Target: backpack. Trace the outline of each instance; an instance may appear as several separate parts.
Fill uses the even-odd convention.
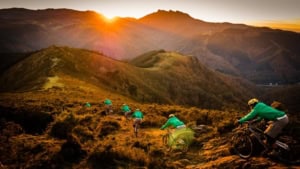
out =
[[[287,113],[288,111],[285,105],[282,103],[278,101],[273,101],[271,105],[272,107],[278,110],[283,111]]]

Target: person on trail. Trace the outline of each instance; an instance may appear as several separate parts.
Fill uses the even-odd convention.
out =
[[[170,148],[172,149],[176,149],[182,147],[177,145],[181,145],[184,144],[187,146],[188,146],[193,142],[194,138],[194,131],[186,126],[186,125],[173,114],[171,114],[170,113],[169,118],[165,124],[160,128],[160,130],[164,130],[166,128],[173,128],[176,130],[168,130],[168,139],[167,143]]]
[[[176,129],[186,128],[186,125],[181,121],[173,114],[171,114],[170,113],[169,118],[167,121],[160,129],[163,130],[168,127],[172,127]]]
[[[135,127],[135,125],[140,124],[141,124],[142,121],[144,117],[143,113],[138,109],[137,109],[133,112],[132,116],[133,120],[133,127]]]
[[[265,143],[270,147],[274,144],[276,138],[282,131],[282,130],[288,123],[289,122],[288,117],[284,111],[281,111],[270,106],[269,106],[255,98],[248,100],[248,106],[250,107],[251,111],[246,115],[238,120],[239,123],[243,123],[245,122],[256,118],[257,122],[263,119],[268,120],[270,125],[267,128],[264,132],[266,135],[267,139]]]
[[[91,104],[88,102],[86,102],[84,106],[84,107],[89,108],[91,107]]]
[[[131,111],[130,107],[126,104],[125,103],[121,106],[121,110],[124,114],[127,120],[129,119]]]
[[[88,102],[81,104],[78,111],[78,114],[83,114],[87,112],[87,110],[88,112],[90,107],[91,109],[91,104]]]
[[[105,108],[105,112],[107,116],[108,115],[112,113],[113,112],[112,107],[112,101],[110,99],[106,98],[103,103],[104,103]]]

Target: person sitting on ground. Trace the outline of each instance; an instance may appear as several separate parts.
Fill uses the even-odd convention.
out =
[[[132,116],[133,120],[133,127],[135,127],[135,125],[140,124],[141,124],[144,117],[143,113],[139,110],[141,109],[137,109],[133,112]]]
[[[124,103],[121,107],[121,110],[124,114],[126,119],[128,120],[130,116],[131,111],[129,106],[128,105]]]
[[[106,98],[103,103],[104,103],[105,109],[105,114],[108,115],[112,113],[113,112],[112,107],[112,101],[110,99]]]
[[[244,123],[245,122],[256,118],[257,122],[263,119],[268,120],[270,124],[264,132],[265,133],[267,138],[266,142],[267,146],[271,147],[274,143],[276,138],[282,131],[282,130],[288,123],[289,122],[288,117],[284,111],[281,111],[270,106],[269,106],[255,98],[248,100],[248,106],[250,107],[251,111],[246,115],[237,121],[240,123]]]
[[[186,128],[186,125],[181,121],[173,114],[171,114],[170,113],[169,118],[167,121],[160,129],[163,130],[168,127],[172,127],[176,129]]]

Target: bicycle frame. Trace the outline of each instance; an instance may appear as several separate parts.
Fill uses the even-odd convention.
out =
[[[174,138],[172,136],[171,128],[170,130],[168,127],[167,132],[167,133],[163,135],[163,142],[166,146],[170,147],[169,142],[170,138],[171,139],[173,140]]]
[[[138,131],[139,125],[140,124],[136,123],[134,129],[135,135],[137,138],[138,133],[137,135]]]
[[[263,131],[256,127],[250,124],[248,124],[247,129],[248,130],[249,130],[252,135],[256,138],[261,145],[264,145],[262,146],[266,149],[268,148],[266,144],[262,141],[261,137],[265,137],[265,135]]]
[[[185,139],[185,138],[178,137],[176,138],[173,137],[173,132],[177,131],[176,130],[172,131],[172,130],[168,128],[167,134],[163,135],[162,141],[163,139],[163,144],[169,148],[169,150],[180,150],[182,152],[187,152],[188,150],[189,145],[187,143]]]
[[[253,125],[253,123],[248,123],[248,127],[247,127],[250,132],[254,135],[261,145],[263,145],[265,149],[267,149],[267,145],[265,145],[265,144],[261,139],[261,137],[266,137],[264,132],[258,128]],[[286,144],[276,139],[275,144],[280,147],[288,151],[290,150],[289,146]]]
[[[299,154],[297,150],[298,146],[294,144],[290,145],[287,143],[280,141],[277,138],[275,142],[276,147],[272,146],[273,147],[270,147],[264,143],[262,138],[266,136],[263,130],[260,129],[252,124],[254,122],[246,122],[247,125],[243,126],[244,127],[239,127],[234,130],[233,129],[234,134],[232,137],[233,149],[240,157],[246,159],[251,157],[254,149],[253,146],[253,138],[255,138],[259,143],[259,144],[263,145],[265,149],[263,152],[264,153],[271,148],[273,152],[274,150],[273,157],[271,154],[271,157],[276,159],[284,163],[289,164],[300,164]]]
[[[290,151],[290,149],[288,145],[278,140],[276,140],[275,143],[276,145],[288,151]]]
[[[134,121],[134,131],[136,138],[138,134],[138,130],[140,126],[141,121],[136,119]]]

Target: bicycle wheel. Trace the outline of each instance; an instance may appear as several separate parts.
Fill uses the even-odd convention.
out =
[[[188,144],[188,142],[183,138],[177,138],[175,142],[174,142],[176,150],[177,149],[178,149],[183,152],[187,152],[189,147]]]
[[[251,156],[253,152],[253,144],[251,138],[247,135],[239,134],[237,134],[232,137],[233,148],[235,152],[236,153],[242,158],[248,159],[247,158],[251,157]]]
[[[135,124],[134,131],[136,138],[138,135],[138,124]]]
[[[163,134],[162,141],[164,146],[168,146],[169,134],[165,134],[164,136]]]
[[[277,155],[278,160],[286,164],[295,165],[296,165],[300,164],[300,152],[299,154],[300,147],[299,145],[295,146],[289,145],[290,149],[288,150],[285,149],[281,147],[278,147],[275,151],[277,152],[276,157]]]

